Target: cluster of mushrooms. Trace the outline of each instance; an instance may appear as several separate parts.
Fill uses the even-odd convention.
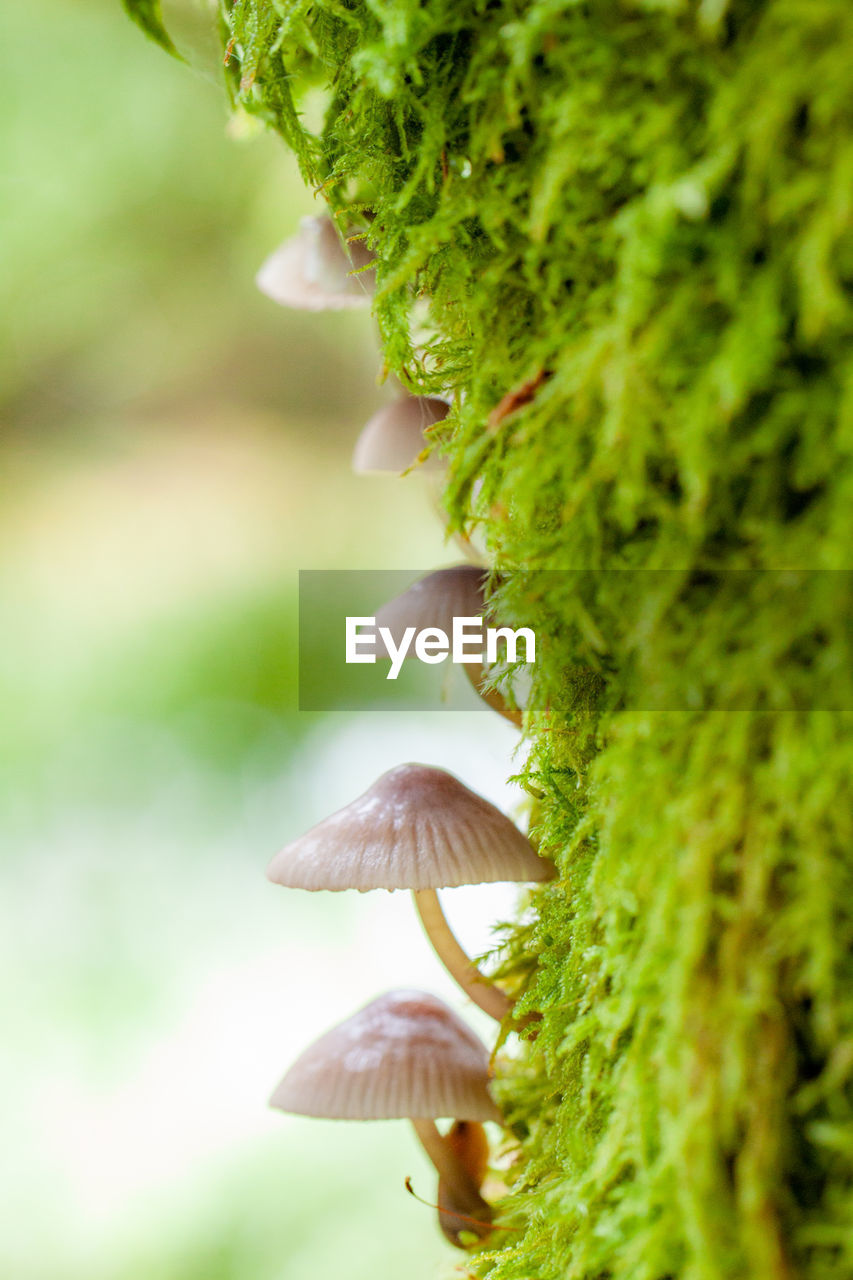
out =
[[[486,1046],[446,1004],[426,991],[392,990],[374,1000],[309,1046],[289,1069],[271,1096],[271,1105],[289,1113],[340,1119],[408,1118],[438,1174],[439,1226],[450,1241],[462,1248],[491,1231],[491,1209],[481,1193],[490,1155],[484,1121],[502,1122],[489,1090],[490,1058]],[[476,968],[451,932],[438,899],[438,889],[488,882],[546,880],[554,871],[505,815],[445,770],[406,763],[385,773],[362,795],[280,850],[267,868],[268,879],[285,887],[312,890],[410,889],[429,940],[448,972],[469,998],[499,1022],[512,1012],[512,999]],[[303,218],[299,234],[280,247],[263,265],[256,280],[260,289],[282,305],[307,310],[339,309],[368,305],[373,284],[372,255],[358,237],[344,243],[330,217]],[[377,623],[396,637],[408,627],[451,629],[453,616],[481,616],[485,608],[483,567],[469,564],[434,572],[377,611]],[[357,472],[404,472],[420,459],[426,444],[424,429],[446,416],[449,407],[443,400],[407,395],[370,418],[356,445],[353,466]],[[491,706],[518,726],[521,714],[485,684],[487,673],[480,664],[465,664],[470,681]],[[442,1134],[434,1122],[449,1117],[451,1127]],[[440,466],[431,453],[423,465]]]

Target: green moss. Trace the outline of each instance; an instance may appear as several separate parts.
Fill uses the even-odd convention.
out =
[[[168,52],[177,56],[177,51],[164,25],[161,7],[159,0],[123,0],[124,7],[130,16],[146,34]]]
[[[507,942],[509,969],[527,977],[522,1006],[544,1014],[524,1054],[506,1067],[501,1096],[524,1151],[505,1210],[515,1227],[471,1264],[488,1280],[602,1280],[838,1280],[853,1276],[853,708],[849,619],[853,424],[853,233],[853,10],[847,0],[366,0],[240,0],[222,10],[233,96],[280,131],[341,219],[364,230],[379,256],[377,310],[387,362],[416,392],[453,391],[457,405],[438,436],[451,464],[446,500],[456,526],[482,525],[498,567],[519,569],[503,589],[506,609],[522,606],[547,642],[529,706],[527,784],[540,795],[538,834],[562,875],[535,895],[536,917]],[[327,88],[326,124],[316,136],[305,128],[299,97],[312,84]]]

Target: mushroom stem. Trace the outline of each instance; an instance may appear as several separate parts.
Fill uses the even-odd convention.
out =
[[[460,945],[451,930],[442,910],[436,891],[431,889],[413,890],[415,905],[428,938],[440,960],[463,991],[485,1012],[501,1023],[512,1009],[512,1002],[503,992],[480,973]]]
[[[475,1183],[432,1120],[413,1118],[411,1123],[422,1146],[438,1173],[441,1180],[452,1194],[455,1208],[460,1211],[481,1219],[490,1218],[491,1208],[481,1196]]]
[[[476,1216],[460,1207],[450,1191],[444,1179],[439,1178],[438,1182],[437,1201],[439,1227],[446,1239],[456,1247],[465,1249],[469,1246],[460,1238],[463,1233],[470,1233],[482,1240],[494,1230],[490,1211],[487,1215],[480,1211],[480,1216]]]
[[[483,664],[466,662],[464,668],[470,683],[481,699],[486,702],[488,706],[520,729],[523,723],[522,713],[517,709],[511,708],[500,692],[494,689],[484,688],[485,678],[486,673]]]

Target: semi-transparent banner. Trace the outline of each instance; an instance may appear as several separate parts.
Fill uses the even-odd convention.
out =
[[[511,703],[523,706],[542,668],[552,682],[563,663],[567,680],[587,672],[606,696],[645,710],[757,705],[768,711],[853,708],[853,572],[844,570],[519,570],[497,576],[467,564],[440,571],[306,570],[299,574],[299,706],[301,710],[479,710],[486,706],[478,691],[488,685],[504,687]]]

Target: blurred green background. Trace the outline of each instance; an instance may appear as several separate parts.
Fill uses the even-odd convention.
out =
[[[292,1057],[319,1032],[389,985],[426,985],[461,1006],[429,954],[404,895],[290,895],[265,883],[262,869],[275,847],[365,788],[381,770],[408,758],[444,764],[503,804],[514,733],[482,714],[299,715],[295,708],[296,573],[299,568],[428,568],[453,561],[419,476],[400,483],[352,478],[348,454],[361,423],[384,398],[369,315],[305,315],[280,310],[253,289],[259,261],[315,207],[280,143],[229,117],[214,62],[192,14],[167,6],[193,52],[194,70],[167,59],[127,21],[117,0],[32,0],[4,11],[0,252],[2,256],[0,587],[0,899],[0,1005],[3,1019],[0,1275],[20,1280],[302,1280],[308,1276],[424,1278],[452,1271],[461,1259],[442,1242],[430,1212],[404,1193],[405,1174],[431,1199],[435,1183],[404,1124],[360,1126],[293,1120],[266,1110],[265,1098]],[[507,905],[500,893],[456,892],[450,913],[473,948],[487,945],[489,921]]]

